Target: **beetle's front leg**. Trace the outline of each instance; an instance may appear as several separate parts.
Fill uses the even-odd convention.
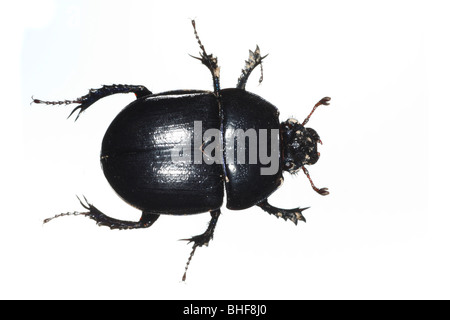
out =
[[[195,236],[191,238],[187,239],[180,239],[183,240],[188,241],[188,243],[194,242],[193,248],[188,260],[185,268],[185,272],[183,276],[182,281],[185,281],[186,277],[186,275],[190,262],[194,254],[197,247],[199,247],[204,246],[202,245],[208,246],[209,243],[213,238],[214,231],[219,217],[221,213],[219,208],[215,210],[213,210],[209,213],[211,214],[211,219],[207,229],[203,234]]]
[[[200,54],[201,58],[192,56],[190,56],[196,59],[201,61],[210,71],[212,75],[213,79],[214,92],[217,96],[219,95],[220,87],[220,68],[218,65],[218,59],[211,54],[207,54],[205,49],[199,38],[196,28],[195,20],[191,20],[194,29],[194,33],[199,45],[201,50]]]
[[[46,101],[38,99],[33,98],[33,102],[39,104],[55,105],[59,105],[80,104],[73,109],[69,116],[69,117],[73,114],[78,110],[78,114],[75,120],[76,121],[82,112],[83,112],[90,106],[99,100],[103,98],[114,94],[121,93],[135,93],[136,97],[139,98],[153,93],[146,88],[146,87],[138,85],[105,85],[98,89],[90,89],[88,94],[85,95],[74,100],[54,101]]]
[[[306,222],[306,220],[303,215],[302,212],[308,208],[283,209],[279,208],[273,206],[268,203],[267,199],[264,200],[257,204],[260,208],[269,213],[274,215],[278,218],[283,218],[284,220],[288,220],[288,219],[292,221],[297,225],[297,221],[302,221]]]
[[[242,73],[238,80],[237,88],[240,89],[245,90],[246,83],[252,71],[259,65],[261,65],[261,75],[259,81],[260,84],[263,80],[263,76],[262,61],[268,55],[262,56],[260,55],[260,51],[259,46],[256,46],[256,48],[254,52],[250,50],[249,51],[249,59],[245,61],[245,69],[242,70]]]

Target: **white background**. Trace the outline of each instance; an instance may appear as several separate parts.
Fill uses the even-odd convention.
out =
[[[1,57],[1,139],[0,298],[157,299],[381,299],[449,298],[449,211],[447,206],[448,136],[443,133],[449,118],[449,24],[444,1],[225,1],[9,1],[0,14],[2,47]],[[313,191],[304,175],[286,176],[284,185],[271,198],[272,204],[286,208],[311,206],[305,213],[308,223],[296,225],[268,215],[258,208],[241,211],[224,210],[209,248],[199,248],[192,262],[186,283],[180,281],[191,248],[178,240],[204,232],[210,215],[163,216],[148,230],[112,231],[82,217],[61,218],[43,226],[42,220],[61,212],[82,210],[75,195],[84,195],[102,211],[119,219],[138,220],[141,214],[118,198],[105,180],[98,160],[103,133],[120,109],[133,100],[133,95],[117,95],[100,100],[75,122],[67,117],[72,107],[30,105],[31,96],[48,100],[71,99],[84,95],[88,89],[115,83],[146,85],[153,93],[174,89],[212,89],[210,74],[204,66],[187,55],[199,53],[190,22],[195,17],[200,37],[208,51],[219,57],[222,87],[234,87],[249,51],[259,45],[263,54],[270,53],[264,63],[264,82],[258,86],[259,69],[251,77],[246,87],[279,107],[282,121],[293,115],[302,120],[321,97],[332,96],[331,106],[319,108],[309,123],[322,136],[321,160],[309,170],[317,186],[330,188],[331,194],[324,198]]]

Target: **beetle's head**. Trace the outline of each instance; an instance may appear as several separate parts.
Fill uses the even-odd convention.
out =
[[[327,188],[317,188],[312,181],[306,168],[305,165],[313,165],[318,161],[320,154],[317,149],[317,143],[323,144],[319,136],[315,130],[311,128],[306,128],[305,125],[317,107],[321,105],[328,105],[331,98],[325,97],[316,104],[311,112],[304,121],[300,124],[296,119],[290,118],[286,121],[281,123],[280,130],[282,149],[282,169],[292,174],[297,173],[301,168],[308,178],[313,189],[321,195],[327,195],[329,193]]]
[[[283,147],[283,161],[282,165],[284,170],[292,174],[297,172],[305,165],[312,165],[316,163],[320,156],[317,146],[318,143],[322,143],[319,136],[315,130],[311,128],[306,128],[295,119],[291,118],[281,124],[281,131]]]

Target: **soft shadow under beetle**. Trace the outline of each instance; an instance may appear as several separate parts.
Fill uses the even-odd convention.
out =
[[[111,85],[91,90],[88,94],[75,100],[49,101],[33,99],[34,103],[53,105],[78,104],[69,116],[78,111],[77,117],[99,99],[118,93],[134,93],[137,99],[122,110],[108,128],[102,143],[101,162],[104,173],[111,186],[123,200],[142,211],[142,216],[139,222],[124,221],[112,218],[104,214],[86,200],[80,202],[87,211],[60,214],[43,222],[65,215],[84,215],[96,221],[98,225],[107,226],[113,229],[128,229],[149,228],[162,214],[181,215],[210,212],[212,218],[207,229],[204,233],[185,240],[193,243],[193,248],[185,268],[184,281],[189,264],[197,247],[207,245],[212,238],[226,191],[226,207],[232,210],[242,210],[256,205],[268,213],[294,222],[305,221],[301,212],[307,208],[281,209],[270,205],[267,199],[283,182],[283,171],[294,173],[303,170],[315,191],[322,195],[328,195],[327,188],[318,189],[314,185],[305,166],[315,164],[320,156],[316,145],[322,141],[316,131],[305,126],[312,114],[319,105],[329,105],[330,97],[321,99],[302,123],[292,118],[280,123],[278,109],[262,98],[245,90],[248,77],[257,66],[261,65],[261,83],[262,79],[262,59],[258,46],[252,51],[235,88],[221,89],[219,82],[220,69],[216,57],[207,53],[199,38],[194,21],[192,21],[195,35],[201,50],[199,60],[210,70],[213,80],[214,91],[180,90],[154,94],[145,87],[138,85]],[[252,149],[265,150],[262,155],[271,154],[272,163],[257,157]],[[249,133],[261,134],[253,146],[248,144],[253,136]],[[241,145],[237,133],[244,134]],[[200,146],[194,144],[200,135]],[[269,140],[269,132],[276,133]],[[268,136],[262,140],[263,132]],[[217,134],[208,136],[211,131]]]

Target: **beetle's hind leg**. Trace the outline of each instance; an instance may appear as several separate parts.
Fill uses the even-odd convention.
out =
[[[84,208],[88,210],[87,212],[73,212],[63,213],[50,218],[44,220],[44,223],[47,223],[56,218],[64,216],[73,215],[82,215],[88,217],[96,222],[100,226],[106,226],[113,230],[114,229],[124,230],[125,229],[133,229],[148,228],[159,218],[159,214],[154,214],[143,212],[141,218],[138,222],[128,221],[119,220],[108,216],[103,213],[85,199],[85,204],[79,199],[81,204]]]
[[[194,33],[199,45],[201,50],[200,57],[190,56],[196,59],[201,61],[210,71],[212,75],[213,80],[214,92],[218,97],[220,89],[220,68],[218,65],[218,59],[211,54],[207,54],[205,49],[197,33],[195,20],[191,20],[194,29]]]
[[[207,230],[202,234],[193,237],[188,239],[180,239],[187,241],[189,243],[193,242],[194,244],[190,255],[185,268],[185,272],[181,281],[185,281],[188,268],[191,260],[195,252],[196,248],[204,245],[208,246],[209,243],[213,238],[214,231],[219,217],[221,213],[219,209],[210,211],[211,219],[208,226]]]
[[[274,215],[278,218],[282,217],[285,221],[289,219],[297,225],[297,221],[302,221],[306,222],[306,220],[303,215],[302,212],[308,208],[283,209],[272,206],[268,203],[267,199],[265,199],[257,205],[262,209],[270,214]]]
[[[105,85],[98,89],[90,89],[88,94],[85,95],[74,100],[52,101],[46,101],[32,98],[32,103],[51,105],[60,105],[79,104],[72,111],[69,116],[69,117],[77,111],[78,111],[75,121],[76,121],[82,112],[83,112],[90,106],[99,100],[103,98],[114,94],[121,93],[135,93],[136,97],[140,98],[153,93],[145,87],[140,85],[113,85]]]
[[[252,71],[259,65],[261,66],[261,75],[259,81],[260,84],[263,80],[263,75],[262,60],[268,55],[262,56],[260,54],[260,50],[258,44],[254,52],[250,50],[249,51],[249,59],[245,61],[245,69],[242,70],[242,73],[238,80],[237,88],[240,89],[245,90],[246,83]]]

